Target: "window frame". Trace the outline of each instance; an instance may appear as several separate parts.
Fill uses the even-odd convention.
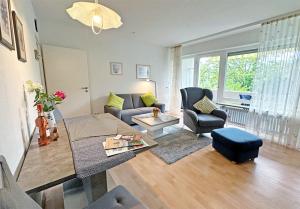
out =
[[[250,44],[252,45],[236,47],[226,49],[218,50],[211,51],[198,53],[187,55],[182,56],[182,60],[184,58],[190,58],[194,57],[194,80],[193,85],[194,87],[198,87],[199,72],[199,66],[200,58],[214,56],[220,56],[219,78],[218,83],[217,94],[217,98],[215,98],[216,102],[219,103],[239,104],[241,101],[238,99],[228,98],[224,97],[226,73],[227,67],[227,61],[229,56],[249,53],[254,52],[258,52],[258,44]]]

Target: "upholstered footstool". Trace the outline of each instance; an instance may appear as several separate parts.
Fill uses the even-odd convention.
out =
[[[211,135],[213,139],[212,145],[217,151],[230,160],[237,163],[241,163],[250,160],[254,160],[254,158],[258,157],[259,149],[263,144],[262,140],[258,137],[245,131],[235,128],[223,128],[219,129],[216,129],[212,131]]]

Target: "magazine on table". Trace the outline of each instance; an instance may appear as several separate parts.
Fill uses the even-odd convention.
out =
[[[142,136],[138,135],[132,136],[122,136],[118,135],[117,137],[110,137],[106,138],[106,142],[104,148],[106,150],[119,148],[124,147],[131,147],[136,146],[143,145]]]
[[[126,152],[135,150],[139,149],[150,146],[143,140],[141,135],[137,135],[127,136],[118,135],[115,137],[108,137],[104,143],[103,141],[103,146],[108,157]]]

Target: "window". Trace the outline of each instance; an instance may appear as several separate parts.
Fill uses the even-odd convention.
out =
[[[198,86],[202,88],[205,88],[213,90],[217,90],[218,86],[219,71],[220,65],[220,56],[213,56],[209,57],[204,57],[200,58],[199,63],[199,73]]]
[[[225,83],[225,90],[231,91],[246,92],[251,92],[256,68],[257,52],[249,52],[247,53],[229,54],[227,60],[227,65]]]
[[[206,88],[212,90],[213,94],[213,100],[217,100],[218,81],[219,79],[220,60],[220,56],[211,56],[207,57],[201,57],[199,60],[199,71],[198,82],[198,86],[202,88]]]
[[[193,86],[194,74],[194,57],[190,58],[183,58],[182,61],[182,88],[191,87]]]
[[[251,99],[254,78],[256,69],[257,55],[257,49],[246,47],[242,47],[235,51],[224,50],[210,54],[201,54],[185,57],[182,58],[183,81],[182,79],[183,87],[192,86],[193,82],[197,86],[210,89],[213,91],[214,99],[215,101],[225,103],[241,104],[245,105],[249,103],[249,99]]]
[[[257,51],[248,51],[233,53],[229,53],[227,59],[227,63],[225,77],[225,86],[223,96],[225,98],[236,99],[240,99],[240,94],[251,95],[253,84],[253,80],[255,75],[257,56]]]

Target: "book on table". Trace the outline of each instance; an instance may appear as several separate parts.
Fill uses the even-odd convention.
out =
[[[133,135],[129,136],[127,135],[121,136],[123,135],[118,135],[115,137],[108,137],[104,143],[103,141],[103,146],[108,157],[111,156],[130,151],[143,148],[149,146],[144,140],[143,141],[142,135]]]

